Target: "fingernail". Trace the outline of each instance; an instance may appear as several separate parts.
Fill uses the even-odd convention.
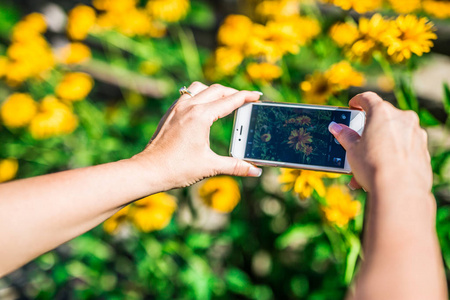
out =
[[[263,93],[259,91],[251,91],[258,94],[261,96],[263,96]]]
[[[246,175],[253,177],[260,177],[262,173],[262,169],[255,167],[252,166],[249,170],[248,174]]]
[[[352,186],[350,182],[348,185],[348,186],[350,190],[355,191],[356,190],[355,187]]]
[[[342,130],[343,129],[342,126],[333,121],[329,124],[328,128],[329,130],[332,134],[339,134]]]

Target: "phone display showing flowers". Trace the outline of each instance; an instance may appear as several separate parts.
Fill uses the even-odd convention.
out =
[[[263,100],[297,103],[346,106],[350,97],[371,89],[401,109],[415,111],[428,134],[434,178],[433,192],[437,201],[437,228],[447,271],[450,275],[450,146],[449,142],[450,118],[450,49],[450,2],[438,0],[247,0],[237,1],[171,0],[128,0],[46,1],[5,0],[0,2],[0,182],[104,163],[131,157],[145,147],[157,128],[159,120],[179,96],[177,88],[198,80],[208,85],[216,82],[239,89],[264,92]],[[134,202],[92,230],[39,257],[13,274],[0,279],[0,298],[18,299],[342,299],[355,275],[361,254],[361,236],[364,221],[365,193],[347,188],[351,176],[304,170],[265,168],[261,178],[212,177],[188,188],[156,194]],[[254,120],[257,124],[253,137],[253,152],[272,160],[277,158],[327,165],[326,154],[330,145],[337,145],[328,133],[327,127],[334,116],[330,111],[312,115],[305,108],[294,112],[280,109],[262,110]],[[232,117],[217,121],[211,128],[210,147],[220,155],[227,155],[233,123]],[[279,144],[284,144],[285,153],[276,152]]]

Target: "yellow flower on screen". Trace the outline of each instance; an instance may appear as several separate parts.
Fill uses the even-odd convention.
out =
[[[130,209],[130,205],[124,207],[117,212],[103,223],[103,228],[107,233],[111,234],[115,233],[120,226],[128,219],[128,213]]]
[[[75,72],[73,73],[67,73],[62,80],[55,89],[56,95],[62,99],[73,101],[79,101],[85,99],[92,89],[94,84],[93,80],[91,76],[85,73],[79,72]]]
[[[358,28],[354,24],[346,22],[344,23],[337,23],[332,26],[329,32],[330,36],[339,47],[342,47],[351,45],[359,36]]]
[[[177,208],[176,198],[169,194],[163,192],[149,196],[135,202],[130,213],[132,222],[140,231],[149,232],[163,229],[169,224],[173,214]]]
[[[189,0],[149,0],[146,5],[146,8],[151,17],[163,21],[171,23],[173,22],[177,22],[182,19],[184,19],[188,12],[190,8],[190,4]]]
[[[414,15],[401,15],[395,20],[390,22],[391,29],[383,41],[384,44],[387,48],[387,54],[396,62],[401,62],[410,59],[413,53],[421,57],[425,53],[429,52],[433,45],[432,39],[437,39],[437,35],[433,31],[433,24],[426,18],[419,18]]]
[[[0,183],[3,182],[8,181],[12,179],[16,176],[18,169],[18,163],[17,159],[10,158],[6,159],[0,160]]]
[[[247,72],[251,79],[255,80],[259,80],[265,82],[270,82],[282,76],[282,70],[279,66],[272,64],[262,62],[264,63],[251,63],[247,65]]]
[[[47,96],[41,101],[38,114],[31,121],[29,128],[31,135],[36,139],[44,139],[60,135],[72,133],[78,126],[78,118],[73,113],[70,107],[63,103],[53,96]]]
[[[220,44],[242,50],[252,32],[253,22],[247,17],[243,15],[228,15],[225,19],[223,23],[220,27],[218,31],[217,39]]]
[[[70,38],[74,40],[83,40],[86,38],[96,21],[96,12],[92,7],[84,5],[78,5],[69,12],[67,24],[67,33]]]
[[[83,63],[89,60],[92,56],[90,48],[84,44],[77,42],[73,43],[70,43],[65,46],[59,51],[60,53],[60,61],[66,64],[78,64]]]
[[[424,0],[422,3],[423,8],[425,12],[437,18],[445,19],[446,18],[450,18],[450,2],[448,1],[434,0]]]
[[[337,178],[341,176],[340,174],[312,171],[306,170],[290,169],[282,168],[280,176],[279,175],[278,180],[281,185],[282,191],[287,192],[292,190],[301,199],[305,199],[310,197],[315,189],[320,197],[325,196],[326,189],[322,179],[325,178]]]
[[[353,200],[348,190],[344,190],[343,186],[332,186],[327,189],[326,195],[326,199],[327,205],[322,208],[324,212],[326,219],[331,223],[335,224],[340,227],[347,225],[349,221],[355,218],[359,214],[361,207],[360,201]]]
[[[0,116],[3,123],[7,126],[12,128],[23,127],[29,124],[32,119],[36,114],[37,110],[37,104],[34,100],[29,94],[21,93],[14,93],[6,99],[4,103],[0,106]]]
[[[326,71],[326,75],[328,76],[329,80],[332,84],[336,86],[336,90],[342,90],[347,89],[351,86],[362,86],[365,81],[363,73],[358,72],[354,70],[348,61],[343,61],[336,64],[332,65],[330,69]]]
[[[228,213],[232,211],[236,206],[239,202],[241,197],[240,192],[239,186],[236,180],[231,177],[227,176],[217,176],[204,180],[200,187],[198,191],[200,198],[206,205],[219,212]]]

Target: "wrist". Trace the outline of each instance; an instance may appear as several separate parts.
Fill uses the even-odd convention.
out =
[[[164,168],[161,168],[160,164],[157,159],[154,160],[139,154],[130,158],[119,161],[118,163],[122,163],[127,166],[124,169],[128,170],[128,174],[132,177],[133,184],[130,188],[136,191],[137,199],[153,194],[170,189],[166,183],[164,173]]]

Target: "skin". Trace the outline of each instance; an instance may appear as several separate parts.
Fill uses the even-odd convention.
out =
[[[349,291],[347,299],[447,299],[447,289],[443,265],[435,227],[436,202],[431,192],[432,184],[432,173],[429,153],[427,147],[427,134],[419,125],[419,118],[414,112],[398,110],[375,94],[370,92],[358,95],[349,101],[350,108],[365,110],[367,118],[365,130],[362,137],[343,124],[330,124],[330,131],[347,151],[347,156],[354,175],[350,185],[354,188],[363,187],[368,193],[369,199],[363,247],[363,258],[358,275],[353,288]]]
[[[210,126],[217,120],[229,114],[245,103],[259,100],[260,94],[247,91],[239,91],[219,85],[207,86],[196,81],[188,89],[196,96],[182,95],[162,119],[154,136],[144,151],[131,158],[107,164],[73,170],[0,184],[0,278],[38,256],[91,229],[104,221],[130,202],[155,193],[188,186],[207,177],[223,174],[238,176],[259,176],[262,170],[236,158],[219,156],[210,149],[209,142]]]

